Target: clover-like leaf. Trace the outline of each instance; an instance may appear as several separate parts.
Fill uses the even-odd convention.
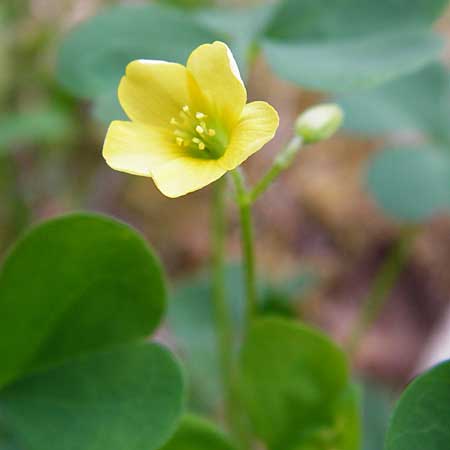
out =
[[[266,38],[263,42],[263,49],[273,70],[281,77],[305,87],[332,92],[339,92],[374,86],[414,71],[431,62],[437,60],[442,47],[442,42],[430,29],[432,23],[439,15],[447,4],[448,0],[403,0],[394,2],[390,0],[382,0],[375,2],[371,0],[339,0],[332,2],[324,0],[285,0],[280,3],[277,13],[266,31]]]
[[[280,318],[266,318],[255,321],[243,346],[239,369],[245,405],[255,434],[271,448],[299,450],[324,447],[342,450],[355,450],[359,448],[360,429],[358,409],[358,396],[349,385],[349,373],[345,354],[321,333],[306,326]]]
[[[123,5],[110,8],[84,22],[69,33],[60,50],[57,68],[57,78],[71,92],[78,96],[93,97],[115,89],[126,65],[134,59],[157,59],[185,63],[192,49],[203,43],[215,40],[218,36],[200,25],[186,18],[186,13],[175,9],[156,5]]]
[[[176,432],[171,438],[160,450],[234,450],[234,447],[229,438],[212,424],[206,420],[196,416],[188,415],[183,418]]]
[[[370,163],[367,176],[368,189],[382,209],[393,217],[402,221],[413,222],[419,222],[427,219],[435,213],[450,210],[450,157],[443,152],[431,147],[420,148],[398,148],[386,149],[376,154]]]
[[[34,228],[17,243],[6,259],[0,274],[0,386],[21,376],[28,371],[46,367],[80,354],[132,341],[150,334],[159,323],[165,307],[166,292],[160,264],[142,238],[127,225],[102,216],[87,214],[73,214],[48,221]]]
[[[370,136],[374,135],[408,133],[420,133],[430,141],[450,144],[450,129],[447,125],[450,121],[450,76],[447,70],[440,64],[431,64],[423,69],[410,75],[391,82],[378,88],[338,98],[337,101],[344,110],[346,118],[344,126],[348,129],[357,133]]]
[[[412,382],[402,395],[395,408],[388,431],[384,450],[441,450],[448,448],[450,440],[450,361],[446,361],[431,369]]]
[[[135,343],[126,345],[103,352],[92,353],[76,357],[58,366],[32,374],[10,385],[0,393],[0,404],[6,420],[25,449],[30,450],[124,450],[151,450],[160,448],[174,432],[183,408],[183,378],[179,366],[167,350],[156,344]]]

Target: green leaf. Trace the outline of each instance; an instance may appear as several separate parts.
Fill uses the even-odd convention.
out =
[[[111,121],[116,120],[129,120],[122,108],[119,102],[116,88],[112,91],[103,93],[103,94],[93,99],[93,104],[92,113],[93,117],[101,123],[108,125]]]
[[[255,434],[273,449],[307,450],[318,448],[335,448],[341,450],[357,450],[359,446],[359,419],[355,394],[349,387],[349,372],[345,355],[336,345],[321,333],[308,327],[287,320],[275,318],[255,320],[244,344],[240,361],[240,378],[245,402]]]
[[[211,296],[211,277],[204,273],[183,281],[178,285],[169,303],[168,318],[168,325],[176,340],[177,348],[186,365],[189,374],[191,407],[194,411],[211,413],[216,410],[220,400],[220,373],[214,315]],[[263,314],[293,315],[294,311],[293,299],[307,292],[313,285],[315,278],[309,273],[305,272],[294,278],[277,283],[259,283],[259,293],[262,300],[261,309]],[[242,270],[239,265],[228,265],[226,269],[226,300],[232,311],[232,323],[234,327],[234,336],[237,350],[238,344],[242,336],[243,312],[243,306],[245,302],[245,294]]]
[[[214,0],[157,0],[158,2],[159,3],[172,6],[189,9],[192,8],[198,8],[210,6],[214,3]]]
[[[0,116],[0,156],[8,151],[8,146],[19,144],[29,144],[52,141],[56,141],[67,135],[70,131],[71,123],[68,116],[64,112],[51,109],[39,109],[37,110]]]
[[[246,79],[250,68],[249,63],[251,63],[253,47],[259,40],[271,18],[275,9],[273,5],[264,5],[266,4],[249,7],[231,8],[215,8],[198,10],[193,17],[197,22],[214,32],[222,34],[226,39],[232,50],[238,64],[242,77]]]
[[[0,275],[0,386],[29,371],[50,365],[79,354],[127,342],[149,335],[158,325],[165,306],[165,287],[160,264],[141,237],[133,230],[124,224],[102,216],[86,214],[73,214],[49,221],[36,227],[17,243],[7,258]]]
[[[371,383],[364,383],[362,392],[363,426],[363,450],[382,450],[391,411],[391,404],[390,397],[385,389],[378,385]]]
[[[450,143],[450,129],[447,125],[450,121],[450,77],[446,69],[441,64],[433,64],[413,74],[387,84],[377,89],[338,98],[337,101],[344,110],[346,118],[344,125],[347,129],[363,134],[372,135],[405,132],[418,132],[424,134],[430,141]]]
[[[92,98],[115,90],[127,64],[136,59],[157,59],[184,63],[192,50],[199,45],[219,38],[219,36],[187,18],[185,12],[156,5],[124,5],[107,9],[100,14],[86,21],[72,31],[65,40],[60,50],[57,68],[57,76],[62,85],[75,95]]]
[[[403,393],[395,408],[389,428],[385,445],[385,450],[443,450],[448,448],[450,440],[450,361],[446,361],[418,377]]]
[[[234,447],[227,436],[226,436],[211,423],[196,416],[189,415],[184,417],[179,427],[167,444],[163,446],[160,450],[233,450]]]
[[[446,155],[431,147],[419,148],[396,148],[384,150],[376,154],[370,164],[367,176],[367,182],[369,190],[382,209],[395,218],[404,221],[419,222],[428,218],[437,212],[448,210],[450,206],[450,158]]]
[[[371,0],[339,0],[332,2],[324,0],[285,0],[280,3],[278,10],[266,32],[267,39],[263,43],[263,49],[272,68],[279,76],[307,88],[333,92],[339,92],[374,86],[414,71],[433,61],[437,60],[442,49],[442,42],[430,29],[432,23],[444,9],[449,0],[382,0],[375,2]]]
[[[449,0],[380,0],[376,2],[369,0],[336,0],[332,2],[325,0],[281,0],[277,14],[266,33],[273,38],[285,40],[316,39],[324,40],[374,34],[398,28],[423,28],[431,25],[443,12]]]
[[[441,40],[430,32],[424,31],[386,33],[373,36],[362,36],[357,39],[333,40],[323,42],[309,41],[302,43],[288,43],[266,40],[263,44],[264,51],[270,65],[278,76],[306,88],[331,92],[344,92],[376,86],[418,69],[437,59],[442,48]]]
[[[220,400],[221,387],[220,382],[220,372],[214,314],[211,297],[211,278],[206,274],[201,274],[179,284],[179,285],[170,299],[167,318],[170,331],[174,334],[177,348],[185,363],[189,375],[191,408],[195,411],[202,412],[206,411],[210,412],[216,409]],[[241,336],[242,318],[242,307],[245,298],[241,268],[236,266],[227,266],[225,274],[227,287],[232,286],[232,291],[227,290],[227,303],[231,306],[233,313],[233,318],[232,322],[235,327],[235,333],[236,341]]]
[[[109,351],[80,356],[51,369],[27,377],[9,386],[0,393],[0,399],[6,418],[28,450],[148,450],[157,449],[166,442],[175,430],[183,405],[183,380],[179,366],[167,350],[155,344],[138,343],[126,345]]]

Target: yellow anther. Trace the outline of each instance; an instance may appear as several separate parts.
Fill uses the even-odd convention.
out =
[[[209,129],[208,131],[208,135],[211,136],[211,137],[216,135],[216,131],[213,129]]]
[[[187,113],[188,111],[189,113],[189,107],[188,105],[184,105],[182,108],[183,111]]]
[[[205,144],[202,142],[201,141],[198,145],[198,146],[200,150],[204,150],[205,148]]]
[[[174,125],[178,125],[178,122],[177,121],[173,116],[170,120],[170,124]]]
[[[195,116],[198,120],[200,120],[206,117],[206,115],[205,114],[201,112],[197,112]]]
[[[184,141],[181,137],[177,137],[176,139],[176,143],[181,147],[183,145]]]
[[[197,125],[195,129],[197,133],[202,134],[204,133],[204,128],[202,127],[203,126]]]
[[[195,144],[200,144],[201,142],[202,141],[198,138],[194,137],[193,139],[192,137],[192,142],[197,143]]]

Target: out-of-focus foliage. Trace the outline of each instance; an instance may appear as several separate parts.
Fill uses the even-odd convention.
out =
[[[117,85],[127,64],[135,59],[156,59],[184,63],[192,49],[205,42],[210,42],[220,38],[218,34],[214,33],[190,20],[186,20],[186,13],[172,8],[168,9],[154,5],[137,5],[133,6],[120,6],[106,10],[102,13],[83,23],[67,37],[61,49],[57,70],[58,79],[69,91],[82,97],[99,99],[100,105],[96,107],[96,115],[107,122],[119,117],[120,108],[117,104]]]
[[[168,443],[163,446],[160,450],[234,450],[234,447],[227,437],[211,423],[199,417],[190,415],[183,418],[177,430]]]
[[[386,84],[379,88],[339,98],[338,102],[346,111],[345,127],[354,132],[372,136],[387,134],[411,133],[420,133],[428,140],[437,144],[450,145],[450,129],[448,125],[450,121],[450,76],[445,67],[439,64],[432,64],[419,71],[407,76]]]
[[[255,321],[243,345],[240,366],[244,402],[248,410],[254,433],[272,449],[280,449],[304,450],[329,446],[341,450],[356,450],[360,447],[358,401],[359,397],[356,391],[349,384],[349,376],[346,358],[343,352],[321,333],[305,326],[279,318],[266,318]]]
[[[450,390],[449,386],[450,376],[450,360],[433,368],[413,381],[402,395],[393,413],[386,440],[385,450],[442,450],[448,447],[450,439]]]
[[[158,325],[165,307],[165,287],[160,265],[146,244],[137,233],[125,225],[108,218],[94,215],[74,214],[38,225],[21,239],[8,256],[0,273],[0,417],[6,426],[5,445],[14,445],[9,433],[28,450],[123,449],[157,449],[167,440],[175,428],[183,406],[183,378],[177,363],[166,349],[143,341]]]
[[[64,112],[53,109],[47,108],[35,111],[30,111],[14,114],[10,114],[0,117],[0,155],[18,147],[13,146],[23,144],[49,143],[56,142],[66,137],[71,131],[72,122]]]
[[[449,210],[450,206],[450,157],[446,154],[429,147],[422,147],[418,148],[400,148],[386,149],[376,154],[370,164],[367,179],[368,187],[378,203],[386,212],[400,220],[418,222],[425,220],[437,212]]]
[[[363,450],[379,450],[383,448],[386,433],[391,412],[391,400],[385,388],[375,384],[367,382],[363,384],[362,391],[363,430]]]
[[[211,412],[216,409],[220,401],[220,370],[214,312],[210,299],[212,294],[211,279],[207,274],[201,274],[182,282],[178,285],[169,303],[168,318],[168,323],[170,330],[176,338],[177,347],[190,375],[189,379],[191,392],[190,403],[193,409],[200,412]],[[294,300],[302,297],[314,285],[315,277],[307,272],[298,276],[272,284],[261,281],[259,287],[262,313],[292,317],[296,314]],[[244,284],[241,267],[236,265],[230,265],[226,269],[227,303],[231,309],[232,314],[231,318],[234,329],[234,335],[236,350],[242,337],[243,311],[245,300]]]
[[[448,0],[384,1],[360,0],[329,2],[325,0],[286,0],[281,2],[278,10],[267,31],[267,40],[262,44],[269,62],[278,75],[305,87],[335,92],[377,85],[417,69],[437,58],[442,48],[440,40],[430,29],[431,24],[440,15]]]

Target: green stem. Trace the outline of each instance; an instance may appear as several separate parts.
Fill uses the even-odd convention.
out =
[[[294,136],[282,152],[278,154],[272,166],[256,185],[249,193],[249,200],[251,204],[256,201],[260,195],[264,193],[267,189],[280,174],[280,173],[288,168],[292,163],[299,150],[303,147],[303,142],[301,138],[297,136]]]
[[[227,419],[231,424],[232,414],[233,394],[232,379],[233,375],[232,360],[233,340],[230,316],[226,301],[225,288],[225,238],[226,234],[225,191],[226,179],[223,177],[215,183],[214,188],[212,215],[212,228],[213,232],[212,247],[213,248],[212,255],[213,277],[212,282],[212,294],[217,335],[223,388],[225,403],[225,411]]]
[[[408,226],[403,229],[400,237],[392,249],[384,263],[382,265],[374,280],[369,293],[364,302],[349,338],[347,344],[348,353],[353,357],[357,350],[362,338],[378,318],[386,303],[392,290],[405,267],[408,261],[412,247],[413,242],[419,230],[415,227]]]
[[[244,174],[238,169],[231,172],[235,184],[240,217],[241,236],[245,275],[246,303],[246,310],[245,314],[247,331],[252,319],[257,311],[257,301],[256,278],[253,233],[253,228],[251,210],[251,204],[248,192],[245,185]]]

